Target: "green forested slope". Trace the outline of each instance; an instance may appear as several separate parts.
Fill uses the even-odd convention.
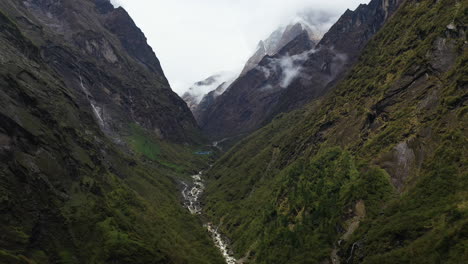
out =
[[[467,118],[467,95],[468,57],[466,33],[468,21],[468,1],[444,0],[408,0],[388,23],[367,46],[357,64],[337,87],[322,99],[313,102],[303,109],[277,117],[274,121],[241,142],[217,162],[209,172],[210,181],[205,196],[207,213],[221,226],[221,230],[232,239],[233,248],[239,257],[249,256],[252,263],[327,263],[339,258],[342,263],[465,263],[468,259],[468,229]]]
[[[0,263],[212,263],[222,263],[222,258],[198,220],[192,216],[182,207],[175,178],[207,162],[195,159],[186,163],[181,161],[187,157],[191,158],[191,149],[155,140],[148,132],[136,125],[128,125],[128,138],[123,138],[134,151],[125,152],[109,140],[101,131],[92,112],[91,106],[81,102],[77,91],[69,87],[42,59],[39,50],[17,27],[7,16],[0,12],[0,221]],[[180,161],[180,167],[174,165]]]

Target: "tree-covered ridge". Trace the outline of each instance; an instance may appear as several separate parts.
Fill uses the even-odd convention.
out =
[[[468,177],[467,173],[466,130],[467,66],[466,31],[468,8],[466,1],[445,0],[441,1],[407,1],[384,28],[368,44],[357,64],[332,92],[302,109],[282,116],[241,142],[215,164],[210,172],[211,180],[207,190],[206,203],[210,215],[221,223],[223,231],[233,240],[233,246],[240,257],[247,255],[256,263],[316,263],[338,257],[345,263],[456,263],[468,259],[466,234],[468,221],[468,211],[466,207]]]

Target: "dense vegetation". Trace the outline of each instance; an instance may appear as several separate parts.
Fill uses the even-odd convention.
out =
[[[358,63],[331,93],[300,110],[277,117],[274,121],[238,144],[215,164],[209,173],[210,179],[206,199],[208,214],[220,224],[223,232],[232,239],[234,250],[240,258],[247,254],[254,263],[316,263],[339,257],[345,263],[461,263],[468,260],[468,210],[467,205],[468,175],[466,166],[468,157],[466,150],[468,54],[466,40],[468,5],[466,1],[446,0],[426,1],[406,1],[397,13],[366,47]]]
[[[278,116],[268,125],[241,141],[215,163],[208,173],[209,181],[204,199],[207,218],[220,225],[220,230],[230,238],[238,258],[247,257],[251,263],[329,263],[330,259],[340,259],[342,263],[462,263],[468,261],[468,212],[467,97],[468,55],[467,46],[468,2],[455,0],[407,0],[391,20],[369,43],[356,65],[330,93],[299,110]],[[47,28],[35,25],[40,19],[19,18],[25,11],[10,1],[0,3],[16,16],[0,13],[0,221],[0,263],[222,263],[223,259],[198,219],[181,206],[180,181],[211,163],[213,157],[194,154],[208,146],[192,146],[202,141],[187,110],[167,87],[158,91],[168,100],[158,101],[151,77],[159,70],[149,73],[142,68],[159,65],[156,59],[145,67],[148,52],[142,55],[135,51],[116,48],[123,64],[112,69],[114,76],[128,67],[145,78],[138,78],[149,92],[140,94],[141,103],[134,109],[131,95],[126,94],[127,82],[117,82],[110,75],[102,79],[100,70],[106,62],[93,55],[74,64],[67,59],[82,56],[80,47],[65,44],[54,52],[57,57],[45,62],[44,54],[61,35],[42,39],[44,33],[51,34]],[[83,86],[81,72],[78,80],[75,71],[88,68],[86,84],[101,83],[93,88],[119,83],[123,88],[110,96],[104,91],[101,106],[115,105],[119,110],[140,110],[140,118],[121,118],[107,124],[94,112],[91,97],[73,82],[79,80]],[[109,1],[83,1],[85,9],[71,1],[66,1],[65,11],[92,17],[91,21],[106,21],[105,26],[113,25],[107,19],[124,14],[122,9],[112,15]],[[34,1],[48,8],[63,8],[60,1]],[[103,31],[116,47],[120,45],[110,31]],[[161,104],[157,111],[147,107],[150,103]],[[165,77],[157,74],[158,84],[164,83]],[[73,21],[71,27],[90,21]],[[64,65],[53,66],[56,59]]]
[[[120,139],[119,147],[102,133],[89,105],[81,105],[77,91],[67,86],[41,58],[38,47],[29,40],[6,15],[0,13],[0,62],[0,159],[0,263],[166,263],[222,263],[222,258],[197,218],[191,216],[181,204],[178,182],[181,177],[207,165],[207,159],[192,155],[196,148],[164,142],[136,124],[128,124],[127,136]]]

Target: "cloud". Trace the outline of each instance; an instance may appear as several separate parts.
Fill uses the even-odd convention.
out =
[[[312,49],[292,56],[288,54],[282,56],[278,58],[268,58],[267,62],[265,66],[258,66],[254,69],[262,71],[266,79],[273,75],[279,76],[277,82],[273,85],[270,83],[259,88],[260,90],[265,91],[273,89],[286,89],[299,77],[306,79],[312,78],[303,67],[304,63],[311,58],[311,55],[321,50],[321,48],[317,49]],[[334,79],[348,59],[347,54],[337,53],[332,46],[331,48],[326,48],[329,53],[333,54],[330,65],[326,66],[330,69],[329,76],[329,80]]]
[[[259,41],[265,38],[280,25],[288,23],[304,10],[310,9],[327,12],[332,19],[323,23],[323,28],[329,27],[347,8],[354,9],[360,3],[369,0],[331,0],[327,1],[315,0],[206,0],[111,0],[116,5],[121,5],[127,10],[147,36],[149,43],[155,51],[174,90],[181,95],[195,82],[203,79],[215,72],[224,71],[240,71],[249,57],[254,51]]]
[[[262,71],[267,80],[273,74],[279,74],[280,76],[278,84],[280,88],[287,88],[302,72],[304,62],[306,62],[310,55],[316,52],[318,50],[312,49],[299,54],[293,55],[286,54],[278,58],[269,58],[266,66],[257,66],[256,69]],[[267,90],[275,88],[270,84],[260,88],[262,90]]]
[[[205,95],[214,90],[216,90],[216,96],[223,93],[226,88],[237,78],[238,74],[233,72],[220,72],[202,81],[196,83],[191,86],[186,93],[190,95],[191,100],[196,104],[200,103],[204,96]]]
[[[310,55],[317,51],[313,48],[312,50],[304,52],[300,54],[294,55],[292,56],[286,55],[280,58],[277,64],[278,64],[281,69],[282,75],[280,86],[282,88],[287,88],[295,79],[301,72],[303,63],[307,60]]]

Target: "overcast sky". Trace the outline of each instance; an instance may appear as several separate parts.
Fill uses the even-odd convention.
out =
[[[370,0],[220,0],[110,0],[116,5],[122,5],[129,13],[145,34],[159,59],[173,89],[180,95],[188,89],[193,83],[204,79],[215,73],[225,71],[240,71],[246,61],[254,51],[259,41],[265,38],[279,26],[293,20],[297,13],[309,9],[328,11],[336,19],[348,8],[353,10],[361,3],[366,3]]]

